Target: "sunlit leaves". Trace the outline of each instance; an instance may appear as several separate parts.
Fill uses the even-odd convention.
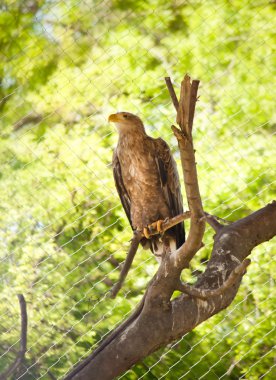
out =
[[[117,139],[115,128],[107,123],[108,113],[125,109],[143,117],[148,132],[153,136],[163,136],[171,146],[179,164],[176,142],[170,129],[175,120],[175,113],[168,96],[163,78],[170,74],[178,84],[185,72],[201,80],[194,127],[194,135],[201,192],[205,210],[230,220],[236,220],[263,206],[273,198],[273,113],[274,101],[272,76],[274,72],[273,59],[273,5],[265,2],[243,4],[239,1],[117,1],[4,1],[0,15],[0,42],[2,58],[0,64],[1,127],[0,214],[1,334],[1,354],[14,344],[17,348],[19,318],[16,292],[23,292],[28,302],[29,328],[26,365],[31,367],[23,379],[45,377],[49,369],[56,377],[61,376],[84,355],[134,308],[155,271],[157,263],[148,251],[139,250],[124,288],[115,300],[108,299],[107,292],[118,277],[118,266],[124,259],[131,233],[114,186],[111,167],[112,151]],[[268,371],[272,364],[274,285],[274,269],[272,263],[272,243],[268,243],[254,250],[251,264],[236,299],[231,307],[203,324],[174,345],[153,355],[124,375],[124,379],[148,378],[164,378],[211,379],[229,373],[230,378],[237,378],[244,373],[245,378],[254,379]],[[193,282],[198,274],[204,270],[213,243],[212,230],[208,229],[203,248],[182,276],[185,281]],[[15,131],[14,124],[31,113],[41,115],[42,120],[30,121]],[[11,361],[12,355],[5,354],[0,365],[7,366]]]

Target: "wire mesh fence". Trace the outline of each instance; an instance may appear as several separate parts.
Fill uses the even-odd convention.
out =
[[[1,45],[0,80],[0,146],[1,164],[0,181],[1,203],[0,229],[1,291],[0,318],[0,372],[4,372],[14,361],[20,349],[20,311],[15,294],[23,294],[27,302],[28,324],[27,351],[23,362],[11,376],[15,379],[62,379],[76,363],[86,356],[117,326],[129,315],[142,296],[147,284],[157,269],[157,263],[149,251],[139,250],[124,286],[114,301],[109,298],[109,290],[116,281],[132,235],[115,190],[111,167],[112,152],[117,140],[116,132],[107,122],[108,115],[120,109],[136,113],[143,119],[148,133],[155,137],[160,136],[168,142],[179,166],[180,160],[176,142],[170,128],[175,118],[163,77],[170,75],[177,86],[186,71],[201,80],[194,129],[199,179],[204,209],[210,213],[231,220],[236,220],[264,206],[275,196],[274,170],[275,162],[273,154],[275,123],[272,119],[275,93],[273,83],[273,17],[276,3],[267,1],[162,1],[84,1],[32,0],[24,2],[7,0],[0,3]],[[251,256],[252,262],[232,305],[174,343],[144,359],[119,378],[130,379],[275,379],[275,285],[275,263],[272,253],[273,242],[268,242],[255,249]],[[192,261],[191,268],[183,272],[183,280],[193,283],[206,266],[212,247],[212,231],[207,229],[203,248]]]

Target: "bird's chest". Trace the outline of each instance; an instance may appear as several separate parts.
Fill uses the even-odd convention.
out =
[[[157,162],[157,153],[154,144],[146,139],[136,140],[121,140],[117,147],[117,154],[120,164],[122,179],[127,193],[130,199],[130,209],[132,224],[134,227],[139,229],[159,219],[163,219],[171,214],[168,208],[162,191],[160,177]]]
[[[158,171],[155,154],[148,142],[144,140],[138,141],[133,141],[124,141],[117,149],[117,151],[121,166],[123,180],[125,184],[128,188],[130,192],[137,191],[142,191],[144,187],[148,186],[152,186],[159,183],[157,172]]]

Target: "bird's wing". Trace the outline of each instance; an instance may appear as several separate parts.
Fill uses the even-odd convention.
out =
[[[179,214],[183,213],[183,206],[180,183],[176,163],[172,155],[169,147],[165,141],[160,138],[154,140],[156,155],[156,160],[159,172],[162,189],[164,194],[172,216],[175,216]],[[179,247],[184,243],[185,239],[184,222],[177,224],[173,229],[176,237],[177,247]]]
[[[117,191],[119,195],[122,204],[124,208],[126,214],[128,218],[130,224],[133,230],[130,212],[130,199],[125,187],[123,181],[120,163],[117,154],[116,150],[115,149],[113,156],[112,167],[113,165],[113,174]]]

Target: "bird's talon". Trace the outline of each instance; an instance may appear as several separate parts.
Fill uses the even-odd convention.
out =
[[[146,227],[145,229],[144,227],[144,231],[146,230],[146,234],[144,233],[144,234],[146,237],[149,236],[148,239],[150,236],[150,234],[155,235],[156,233],[161,234],[163,233],[163,229],[162,227],[164,220],[159,220],[155,222],[154,222]]]
[[[162,233],[163,229],[162,228],[163,220],[158,220],[156,223],[156,228],[159,233]]]
[[[149,231],[147,227],[144,227],[143,229],[143,233],[146,238],[149,239],[150,237]]]

